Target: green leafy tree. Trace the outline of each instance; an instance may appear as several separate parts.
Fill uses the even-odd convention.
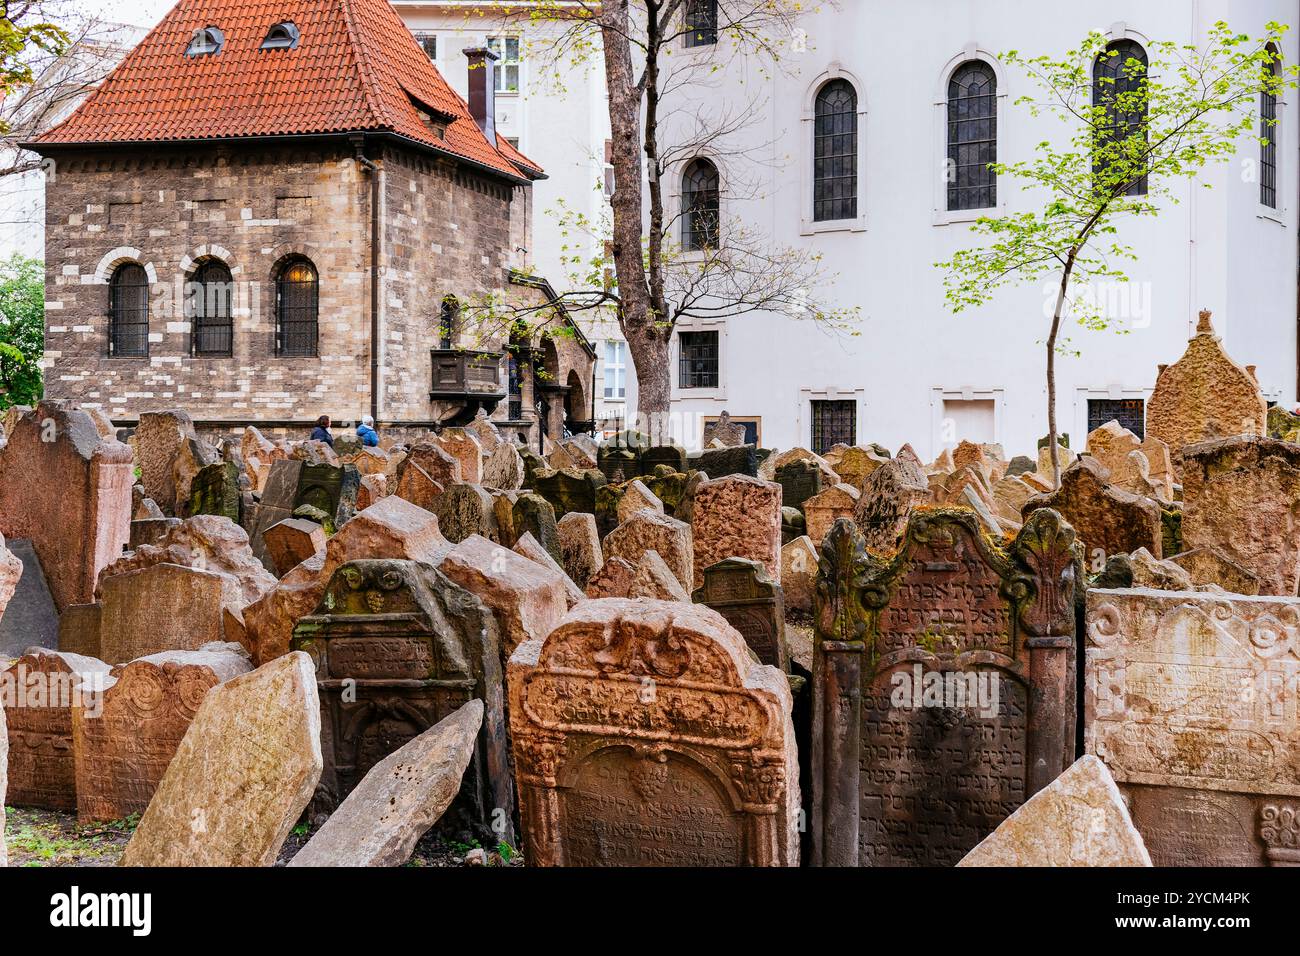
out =
[[[1061,58],[1006,53],[1001,62],[1025,72],[1038,91],[1015,100],[1033,116],[1052,115],[1072,128],[1067,147],[1045,138],[1028,160],[989,164],[999,177],[1020,180],[1033,195],[1046,200],[1040,209],[977,219],[971,232],[991,240],[935,265],[945,270],[945,297],[953,312],[986,304],[1005,285],[1058,277],[1053,313],[1045,344],[1049,436],[1054,481],[1059,483],[1055,389],[1055,365],[1063,316],[1070,313],[1087,329],[1106,329],[1111,321],[1077,289],[1100,280],[1127,281],[1118,263],[1137,257],[1120,237],[1120,225],[1128,216],[1155,216],[1167,205],[1179,202],[1175,185],[1194,178],[1208,164],[1229,161],[1245,143],[1257,143],[1270,131],[1257,110],[1262,93],[1276,95],[1285,87],[1294,87],[1295,67],[1283,72],[1277,52],[1285,26],[1269,22],[1261,39],[1235,33],[1221,20],[1211,27],[1203,45],[1156,41],[1147,46],[1147,63],[1112,48],[1106,36],[1095,31]],[[1107,67],[1095,82],[1093,67],[1099,60]]]
[[[42,396],[42,376],[40,363],[44,346],[44,267],[41,261],[14,254],[9,260],[0,263],[0,408],[34,404]]]
[[[0,10],[0,100],[4,100],[16,91],[32,83],[34,76],[33,60],[43,54],[61,54],[67,45],[68,35],[64,28],[47,19],[46,4],[33,0],[5,0]],[[0,133],[7,131],[8,123],[0,118]]]

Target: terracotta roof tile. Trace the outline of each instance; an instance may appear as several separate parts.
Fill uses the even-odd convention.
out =
[[[392,132],[516,177],[534,178],[543,171],[502,138],[490,145],[470,114],[466,102],[452,90],[386,0],[181,0],[69,118],[39,138],[34,145],[180,141],[204,139],[372,131]],[[197,29],[216,25],[226,37],[219,53],[193,57],[184,53]],[[260,50],[269,28],[281,21],[292,21],[301,33],[296,49]],[[422,120],[414,100],[451,118],[442,139]]]

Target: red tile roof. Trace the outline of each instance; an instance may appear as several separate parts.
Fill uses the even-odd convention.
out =
[[[490,145],[470,114],[466,102],[452,90],[386,0],[181,0],[69,118],[40,137],[34,145],[159,142],[371,131],[394,133],[517,178],[541,176],[542,170],[502,138]],[[197,29],[218,26],[225,38],[220,53],[191,57],[184,53]],[[260,50],[268,29],[289,20],[301,31],[295,49]],[[413,100],[452,118],[442,139],[421,119]]]

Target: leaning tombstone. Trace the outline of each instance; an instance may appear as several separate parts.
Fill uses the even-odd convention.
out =
[[[823,486],[823,472],[817,463],[802,459],[796,459],[776,469],[775,479],[782,488],[782,506],[802,509],[805,501],[820,494]]]
[[[520,795],[525,858],[535,866],[796,866],[798,861],[799,786],[789,687],[785,675],[754,660],[740,635],[714,612],[697,605],[649,600],[608,599],[581,603],[547,636],[524,643],[511,658],[508,670],[511,740]]]
[[[100,584],[102,599],[100,646],[102,659],[111,664],[123,664],[141,657],[172,650],[196,650],[207,644],[224,640],[222,609],[224,590],[223,575],[167,562],[107,576]]]
[[[190,515],[209,514],[224,516],[239,524],[243,519],[242,498],[239,480],[239,467],[232,462],[220,461],[202,467],[191,481],[186,513]]]
[[[772,581],[762,563],[744,558],[729,558],[704,568],[704,585],[693,592],[692,599],[717,611],[742,635],[761,663],[772,665],[785,672],[790,671],[790,659],[785,637],[783,595],[781,586]]]
[[[1124,793],[1133,819],[1156,866],[1295,866],[1299,861],[1300,782],[1294,756],[1300,752],[1300,728],[1295,715],[1296,647],[1300,632],[1300,598],[1227,595],[1214,593],[1095,589],[1087,591],[1084,743],[1087,752],[1101,758]]]
[[[346,563],[335,572],[315,613],[300,620],[293,632],[293,649],[306,651],[314,661],[321,703],[323,770],[313,803],[314,811],[332,812],[378,763],[471,700],[484,700],[486,711],[462,794],[449,818],[483,839],[493,838],[494,813],[507,824],[494,838],[510,840],[509,823],[513,810],[512,784],[507,765],[499,646],[495,621],[479,600],[428,565],[411,561],[363,559]]]
[[[986,539],[973,513],[957,508],[912,513],[899,551],[887,560],[868,553],[861,532],[841,518],[824,540],[815,598],[812,758],[813,805],[811,817],[814,866],[953,865],[1027,800],[1073,761],[1075,741],[1075,589],[1083,579],[1081,556],[1072,531],[1053,510],[1035,512],[1005,552]]]

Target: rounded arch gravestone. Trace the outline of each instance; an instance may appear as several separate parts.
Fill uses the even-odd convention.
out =
[[[707,607],[655,600],[610,598],[582,602],[546,637],[518,647],[508,666],[509,711],[527,859],[534,865],[798,865],[798,775],[788,682],[778,669],[755,662],[739,633]]]

